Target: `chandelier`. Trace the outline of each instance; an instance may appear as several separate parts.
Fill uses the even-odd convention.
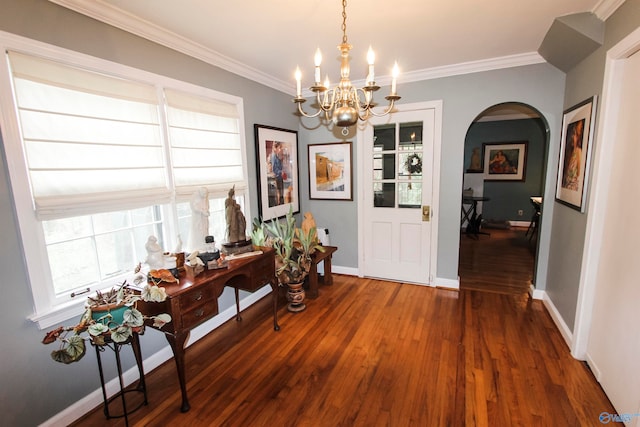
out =
[[[388,114],[392,111],[395,101],[401,98],[396,92],[396,81],[398,73],[398,65],[394,64],[392,75],[391,93],[384,98],[390,103],[382,113],[375,113],[373,109],[376,105],[373,101],[373,93],[381,88],[375,84],[374,75],[374,68],[375,54],[370,46],[367,56],[368,70],[365,86],[361,88],[354,87],[349,78],[350,69],[349,60],[349,52],[353,47],[347,42],[346,25],[346,0],[342,0],[342,7],[342,42],[338,47],[341,53],[340,83],[332,89],[327,76],[322,84],[320,67],[322,58],[319,48],[315,54],[315,67],[314,84],[309,89],[316,94],[317,108],[316,113],[308,114],[303,111],[302,104],[307,101],[302,97],[301,88],[301,73],[298,66],[295,73],[296,85],[296,96],[292,101],[297,104],[299,113],[305,117],[313,118],[318,116],[324,112],[327,121],[331,119],[335,125],[343,128],[341,132],[344,136],[348,135],[348,127],[354,125],[359,119],[365,121],[371,116],[383,116]]]

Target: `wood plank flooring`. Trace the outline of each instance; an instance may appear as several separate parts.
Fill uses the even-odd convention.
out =
[[[313,426],[564,426],[599,425],[598,417],[601,412],[614,412],[612,406],[584,363],[573,359],[542,303],[521,295],[463,290],[454,291],[334,274],[334,286],[321,286],[319,299],[307,300],[307,310],[296,314],[280,309],[281,331],[273,332],[269,296],[245,310],[242,322],[231,320],[187,349],[187,377],[191,408],[188,413],[180,413],[180,396],[173,360],[146,375],[150,403],[130,416],[129,424],[137,426]],[[101,407],[74,424],[78,426],[123,426],[124,419],[105,420]]]
[[[459,265],[460,287],[463,289],[512,294],[522,294],[528,292],[533,279],[534,263],[535,239],[531,241],[525,235],[527,228],[512,228],[507,230],[501,229],[492,229],[482,230],[489,232],[491,236],[479,235],[477,240],[462,233],[460,243]]]

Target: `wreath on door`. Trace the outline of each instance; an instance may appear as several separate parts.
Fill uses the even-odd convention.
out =
[[[408,171],[409,175],[416,174],[421,174],[422,170],[422,158],[417,154],[415,153],[408,156],[405,162],[405,169]]]

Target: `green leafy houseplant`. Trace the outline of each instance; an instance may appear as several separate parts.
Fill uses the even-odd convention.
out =
[[[136,302],[140,300],[154,302],[163,302],[166,298],[165,289],[154,284],[147,284],[139,294],[124,281],[121,285],[106,292],[97,291],[95,295],[88,297],[84,312],[76,326],[61,326],[47,333],[42,344],[50,344],[57,341],[61,343],[59,348],[51,353],[52,359],[58,362],[67,364],[79,361],[86,352],[86,341],[90,340],[93,345],[104,345],[108,342],[121,343],[126,342],[134,332],[143,333],[145,320],[152,319],[154,327],[160,328],[171,321],[171,316],[165,313],[155,316],[146,316],[136,308]],[[121,318],[117,313],[122,310]]]
[[[274,248],[276,257],[276,274],[281,285],[285,285],[302,282],[308,274],[311,264],[311,256],[316,250],[324,252],[324,248],[318,243],[316,235],[316,226],[309,229],[307,233],[296,226],[296,222],[291,208],[283,221],[274,219],[266,223],[255,220],[252,235],[253,243],[258,246],[270,246]]]

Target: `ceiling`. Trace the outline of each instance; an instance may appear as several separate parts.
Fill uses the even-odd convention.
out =
[[[388,84],[393,62],[397,61],[401,72],[398,82],[398,92],[404,82],[544,61],[536,52],[556,17],[581,12],[591,12],[605,20],[612,8],[625,0],[548,0],[528,1],[506,0],[396,0],[349,0],[347,7],[347,37],[353,48],[351,52],[351,79],[357,83],[366,76],[366,54],[370,44],[376,52],[376,81],[382,85]],[[58,4],[194,56],[220,67],[290,94],[295,92],[294,71],[299,64],[303,74],[303,88],[312,85],[314,51],[319,47],[323,53],[322,78],[328,73],[331,81],[336,84],[339,74],[339,53],[336,47],[342,40],[342,6],[339,0],[240,0],[234,1],[200,0],[49,0]]]

